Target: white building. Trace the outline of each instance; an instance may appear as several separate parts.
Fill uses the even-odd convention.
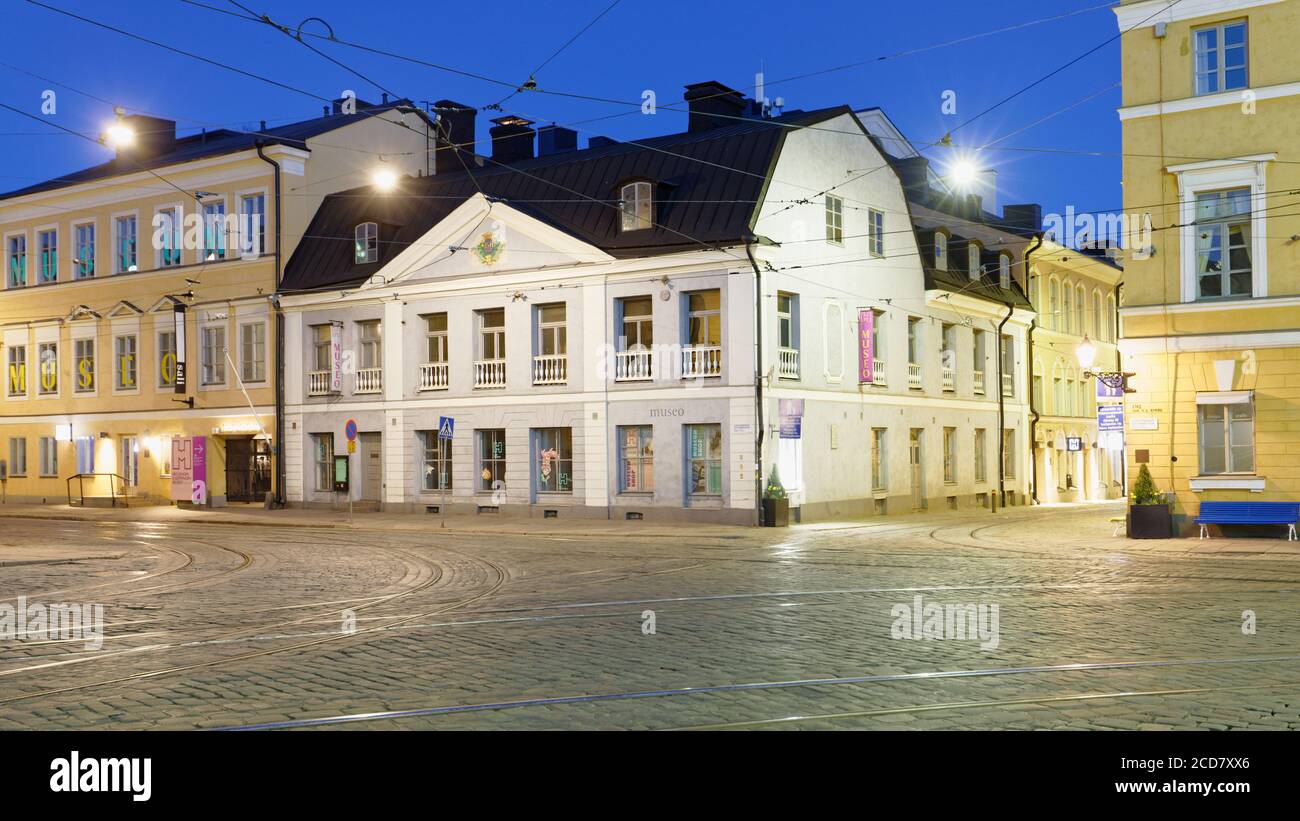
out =
[[[773,465],[803,520],[991,504],[1001,483],[1008,503],[1024,503],[1029,480],[1026,332],[1033,316],[1020,282],[1027,233],[980,227],[984,214],[963,198],[935,198],[968,212],[967,228],[938,229],[955,247],[978,249],[952,265],[931,238],[947,217],[936,207],[917,231],[902,178],[920,166],[886,157],[848,107],[751,120],[749,102],[720,84],[690,86],[691,131],[632,143],[602,142],[579,152],[573,132],[552,127],[541,134],[542,156],[532,157],[532,124],[509,117],[496,121],[492,159],[462,154],[466,170],[406,180],[391,194],[364,188],[327,198],[288,267],[281,303],[286,319],[288,491],[291,504],[336,505],[331,472],[334,454],[345,454],[349,419],[358,431],[349,493],[354,500],[405,511],[438,510],[443,478],[451,511],[545,516],[666,517],[751,523]],[[472,112],[458,110],[444,121],[453,147],[473,134]],[[455,418],[455,437],[448,452],[435,439],[441,417]],[[866,316],[873,325],[874,356],[864,357]]]

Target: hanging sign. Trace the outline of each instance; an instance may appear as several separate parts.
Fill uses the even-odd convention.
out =
[[[874,327],[874,311],[869,309],[860,309],[858,323],[859,347],[859,384],[870,384],[874,382],[874,349],[873,345]]]

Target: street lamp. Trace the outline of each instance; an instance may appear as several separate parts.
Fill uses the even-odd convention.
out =
[[[1121,390],[1125,393],[1136,392],[1126,386],[1127,378],[1135,376],[1133,372],[1109,371],[1093,371],[1097,353],[1096,346],[1085,333],[1083,339],[1076,349],[1076,356],[1082,370],[1083,378],[1095,378],[1113,390]]]

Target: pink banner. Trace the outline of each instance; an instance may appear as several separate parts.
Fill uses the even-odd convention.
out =
[[[860,309],[858,323],[859,341],[859,384],[871,384],[874,380],[874,351],[873,347],[874,311],[869,309]]]

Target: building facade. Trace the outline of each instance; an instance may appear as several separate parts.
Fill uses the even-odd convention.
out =
[[[273,299],[279,280],[278,261],[296,246],[317,203],[331,190],[356,185],[371,173],[376,146],[402,159],[393,163],[411,174],[424,169],[424,119],[399,105],[365,106],[359,114],[326,110],[320,118],[255,132],[218,130],[177,137],[175,122],[141,115],[117,123],[136,135],[113,160],[0,196],[0,229],[5,251],[5,281],[0,300],[5,386],[0,398],[0,437],[7,499],[40,503],[124,495],[133,503],[171,503],[172,498],[171,440],[205,437],[207,503],[261,502],[275,489],[276,321]]]
[[[683,134],[577,149],[575,132],[544,128],[534,157],[529,122],[498,119],[491,159],[466,156],[466,173],[402,180],[397,197],[365,188],[326,199],[308,234],[285,272],[287,443],[290,503],[321,507],[350,501],[405,512],[450,511],[555,517],[663,518],[754,523],[763,487],[775,476],[804,520],[992,504],[1001,480],[1009,500],[1022,501],[1028,486],[1026,332],[1033,315],[1019,285],[1001,279],[997,259],[951,281],[935,277],[894,162],[847,107],[764,119],[735,91],[711,82],[688,88],[692,128]],[[351,457],[348,492],[335,493],[333,463],[338,454]],[[452,144],[472,143],[473,120],[450,123]],[[1007,237],[1008,266],[1019,268],[1025,237]],[[454,418],[454,439],[443,445],[437,435],[443,418]],[[996,358],[998,325],[1007,343],[1005,359]]]
[[[1130,217],[1150,217],[1155,227],[1146,246],[1131,249],[1125,268],[1122,353],[1125,370],[1134,372],[1127,408],[1129,470],[1146,463],[1161,490],[1172,493],[1175,515],[1185,532],[1204,500],[1296,500],[1300,495],[1300,268],[1297,258],[1300,218],[1293,207],[1300,174],[1296,124],[1300,121],[1300,57],[1292,36],[1300,27],[1300,0],[1211,0],[1173,5],[1146,0],[1115,7],[1123,37],[1124,206]]]

